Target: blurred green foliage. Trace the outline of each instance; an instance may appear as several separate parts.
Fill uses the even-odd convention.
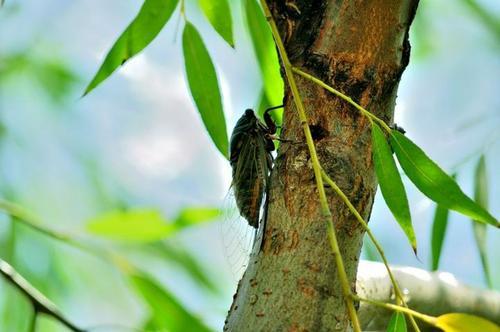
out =
[[[47,56],[32,55],[29,50],[21,53],[6,55],[0,53],[0,86],[13,80],[17,80],[21,77],[26,76],[38,84],[52,99],[55,103],[62,103],[69,94],[71,90],[79,80],[78,76],[75,73],[67,64],[60,60]]]

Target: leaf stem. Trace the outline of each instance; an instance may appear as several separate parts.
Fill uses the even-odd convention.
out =
[[[369,303],[379,307],[385,308],[390,310],[404,313],[408,316],[417,318],[433,326],[436,326],[437,321],[435,317],[428,315],[426,315],[411,309],[397,305],[392,304],[378,301],[359,297],[354,295],[354,299],[363,302]]]
[[[0,275],[9,283],[24,295],[31,303],[33,307],[33,316],[30,325],[31,332],[35,330],[37,314],[41,313],[52,317],[68,328],[70,330],[76,332],[84,332],[85,330],[78,327],[63,316],[55,304],[52,302],[40,292],[25,279],[11,266],[6,262],[0,259]]]
[[[382,247],[375,237],[373,233],[368,226],[367,222],[363,218],[344,193],[332,179],[328,175],[324,170],[321,170],[323,178],[327,184],[331,186],[333,190],[337,193],[348,207],[351,212],[356,218],[362,226],[370,238],[380,256],[387,271],[392,284],[399,303],[401,303],[404,307],[408,307],[404,299],[403,295],[399,286],[389,266],[389,264]],[[408,316],[413,327],[415,331],[420,332],[419,328],[412,316]]]
[[[354,101],[353,102],[352,98],[335,89],[314,76],[303,71],[296,67],[292,67],[292,71],[303,77],[320,86],[334,94],[347,102],[352,105],[364,115],[370,119],[375,121],[381,125],[384,129],[390,133],[392,130],[385,122],[370,112]]]
[[[267,5],[266,0],[260,0],[265,15],[269,22],[270,26],[285,72],[286,78],[290,87],[304,133],[311,158],[313,168],[318,192],[321,209],[321,213],[327,224],[327,229],[330,245],[334,256],[338,274],[348,312],[354,331],[361,331],[359,320],[355,309],[351,290],[340,251],[337,239],[330,209],[328,204],[321,174],[321,168],[312,137],[304,107],[293,73],[291,64],[289,60],[278,30],[271,13]]]

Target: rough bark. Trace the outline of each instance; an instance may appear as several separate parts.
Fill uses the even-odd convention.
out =
[[[239,285],[224,328],[229,331],[345,331],[350,327],[333,257],[328,242],[325,224],[321,221],[318,197],[308,152],[289,89],[285,93],[285,110],[282,137],[299,143],[282,143],[272,173],[267,223],[261,249],[256,245],[247,269]],[[297,0],[291,5],[292,1],[268,1],[293,65],[313,74],[351,97],[389,123],[392,119],[398,83],[409,58],[408,30],[416,10],[418,0],[368,0],[364,1],[346,0]],[[354,108],[304,79],[297,77],[300,92],[304,102],[316,147],[322,166],[346,194],[364,218],[369,218],[377,184],[375,179],[372,160],[369,123]],[[354,290],[358,262],[364,233],[359,224],[339,198],[328,190],[330,206],[348,276]]]
[[[445,272],[430,272],[412,267],[392,267],[391,269],[400,287],[404,290],[407,303],[412,308],[423,313],[435,316],[452,312],[459,312],[472,314],[500,324],[500,292],[469,287],[459,282],[452,274]],[[394,302],[394,295],[393,288],[385,268],[381,263],[362,261],[359,266],[357,280],[357,288],[359,296],[385,302]],[[366,303],[362,303],[359,310],[359,317],[363,331],[385,331],[392,312]]]

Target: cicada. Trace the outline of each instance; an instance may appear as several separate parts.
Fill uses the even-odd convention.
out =
[[[257,229],[259,225],[260,210],[263,198],[269,187],[269,178],[273,160],[272,152],[275,149],[273,140],[277,127],[273,121],[269,113],[271,110],[283,107],[282,105],[267,109],[264,113],[264,122],[257,118],[255,112],[251,109],[247,109],[236,124],[230,139],[230,162],[232,169],[232,185],[237,206],[241,216],[246,219],[249,225]]]

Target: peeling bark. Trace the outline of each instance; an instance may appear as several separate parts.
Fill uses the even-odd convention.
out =
[[[224,327],[225,331],[339,331],[351,330],[334,261],[327,238],[326,226],[321,220],[318,197],[308,152],[289,88],[285,92],[285,110],[282,137],[295,143],[282,143],[272,172],[267,223],[261,249],[259,245],[255,246],[247,269],[240,283]],[[270,1],[270,6],[293,65],[318,77],[348,95],[388,123],[392,121],[398,83],[409,59],[408,29],[415,14],[418,0],[407,1],[391,0],[385,1],[297,0],[292,6],[291,1]],[[297,77],[300,92],[303,99],[319,158],[324,169],[347,195],[364,218],[369,218],[377,184],[375,178],[372,159],[369,123],[354,108],[312,83]],[[364,231],[345,205],[333,192],[327,189],[330,205],[347,274],[354,290],[357,268]]]

